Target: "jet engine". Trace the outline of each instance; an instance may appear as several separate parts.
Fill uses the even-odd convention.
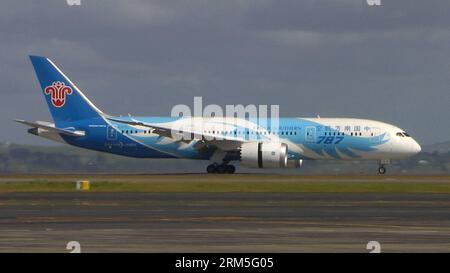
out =
[[[288,160],[288,148],[286,144],[278,142],[250,142],[248,143],[244,143],[241,145],[240,154],[241,164],[248,167],[255,168],[283,168],[287,166]]]

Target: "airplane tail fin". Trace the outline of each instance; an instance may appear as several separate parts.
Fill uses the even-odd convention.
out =
[[[45,57],[37,56],[29,56],[34,67],[35,71],[48,105],[50,111],[56,126],[61,123],[99,117],[104,115],[80,90],[51,60]]]

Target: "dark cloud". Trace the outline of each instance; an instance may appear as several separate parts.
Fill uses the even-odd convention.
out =
[[[264,3],[251,10],[247,18],[246,22],[257,29],[288,30],[302,30],[331,33],[347,33],[352,32],[356,33],[385,31],[393,29],[440,28],[448,28],[450,25],[448,18],[448,11],[450,7],[450,2],[445,0],[433,0],[425,2],[416,0],[409,1],[405,0],[381,0],[382,7],[376,7],[367,5],[365,0],[343,0],[339,1],[331,0],[304,0],[302,1],[291,0],[287,1],[261,1]]]
[[[417,137],[420,142],[430,143],[447,140],[450,133],[447,119],[449,115],[450,19],[446,14],[450,7],[449,1],[382,1],[382,7],[368,7],[364,0],[280,1],[276,0],[208,1],[144,1],[83,0],[80,7],[67,6],[64,0],[42,1],[23,1],[5,0],[0,11],[0,83],[2,96],[0,106],[2,133],[0,141],[12,141],[35,143],[37,139],[26,134],[24,128],[11,122],[12,118],[50,119],[27,55],[38,54],[50,57],[76,82],[81,86],[100,108],[112,114],[168,115],[173,105],[181,103],[192,105],[194,95],[204,96],[204,103],[229,104],[280,104],[282,114],[293,116],[351,116],[384,120],[405,128]]]

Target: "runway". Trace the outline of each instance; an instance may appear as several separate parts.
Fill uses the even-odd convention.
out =
[[[27,193],[0,193],[0,252],[68,252],[65,245],[70,241],[78,241],[81,245],[82,252],[368,252],[365,245],[370,241],[379,241],[382,252],[450,252],[450,194],[424,193],[147,193],[63,192],[47,193],[31,192]]]

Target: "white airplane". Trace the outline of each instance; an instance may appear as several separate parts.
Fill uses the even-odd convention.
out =
[[[421,146],[407,133],[399,127],[379,121],[348,118],[279,118],[275,124],[272,119],[240,119],[232,117],[145,117],[131,116],[125,117],[111,116],[100,111],[54,63],[46,57],[30,56],[54,122],[16,120],[31,127],[28,132],[49,139],[88,149],[139,158],[182,158],[202,160],[208,160],[212,162],[207,168],[207,173],[235,173],[235,167],[229,162],[240,161],[243,166],[258,168],[296,168],[302,165],[303,160],[373,160],[379,162],[378,172],[383,175],[386,171],[385,166],[393,159],[403,159],[421,152]]]

